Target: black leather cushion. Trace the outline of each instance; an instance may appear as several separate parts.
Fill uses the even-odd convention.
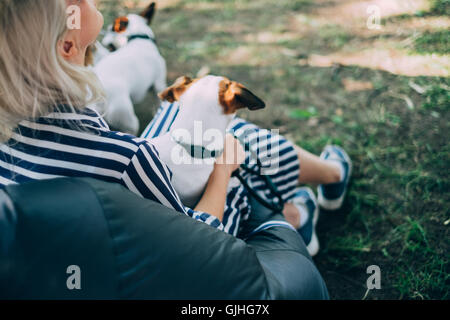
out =
[[[329,299],[327,288],[320,274],[307,251],[306,246],[298,233],[286,228],[278,227],[259,232],[245,241],[252,249],[256,251],[258,260],[265,272],[269,294],[271,299]],[[251,216],[247,228],[252,229],[269,220],[285,220],[281,214],[275,214],[263,206],[254,199],[250,199],[252,210]]]
[[[75,179],[63,178],[7,187],[4,193],[0,193],[0,298],[7,299],[303,299],[321,299],[329,297],[323,281],[307,254],[303,243],[297,233],[285,228],[274,228],[257,234],[245,242],[151,201],[136,196],[118,184],[111,184],[91,179]],[[81,267],[81,290],[68,290],[66,284],[69,275],[65,272],[70,264]],[[253,216],[257,219],[266,214],[262,209]]]

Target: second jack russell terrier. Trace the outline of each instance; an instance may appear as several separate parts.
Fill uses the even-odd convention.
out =
[[[208,76],[193,80],[188,77],[179,78],[173,85],[160,94],[160,99],[172,102],[178,101],[180,106],[179,112],[168,133],[150,140],[158,151],[162,160],[167,164],[173,174],[172,182],[183,203],[188,206],[193,207],[197,204],[206,186],[214,165],[214,160],[223,150],[223,145],[227,127],[233,119],[238,109],[247,108],[251,110],[257,110],[265,107],[265,103],[242,85],[224,77],[214,76]],[[199,161],[201,157],[210,159],[209,160]]]
[[[130,133],[136,135],[139,129],[139,122],[134,111],[133,103],[139,103],[145,98],[150,88],[154,87],[156,92],[160,92],[166,88],[166,63],[157,48],[153,32],[149,26],[155,11],[155,4],[153,3],[140,15],[132,14],[117,18],[112,26],[110,26],[102,42],[104,46],[112,50],[117,50],[104,57],[94,66],[94,70],[104,87],[107,97],[107,104],[105,108],[97,111],[104,115],[105,119],[114,130]]]

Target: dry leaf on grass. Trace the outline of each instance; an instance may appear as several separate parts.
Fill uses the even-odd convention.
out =
[[[344,78],[343,80],[342,78],[342,84],[343,84],[346,91],[350,92],[359,91],[372,90],[374,85],[370,82],[363,81],[359,81],[348,78]]]

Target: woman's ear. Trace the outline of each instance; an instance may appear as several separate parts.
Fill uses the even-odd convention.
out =
[[[79,49],[78,49],[74,40],[68,37],[66,37],[58,42],[58,50],[61,56],[68,61],[71,62],[79,63],[79,61],[76,61],[79,56]]]
[[[59,51],[62,57],[69,61],[71,61],[74,57],[78,55],[78,51],[73,41],[66,40],[62,40],[61,42],[60,40],[58,47],[59,47]]]

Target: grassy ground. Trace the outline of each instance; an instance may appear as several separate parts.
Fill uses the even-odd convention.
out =
[[[244,117],[266,128],[276,128],[299,145],[317,154],[329,143],[341,145],[348,151],[354,162],[354,173],[347,199],[340,212],[322,212],[318,227],[321,251],[314,259],[327,284],[333,299],[449,299],[450,152],[449,138],[450,98],[449,60],[448,1],[434,1],[430,7],[416,12],[409,7],[382,20],[381,31],[368,31],[365,23],[357,28],[349,22],[336,20],[333,11],[338,15],[339,6],[353,1],[235,0],[211,1],[203,0],[159,1],[160,7],[153,24],[161,51],[168,64],[170,82],[180,75],[195,75],[205,65],[212,74],[223,75],[241,82],[266,101],[268,108],[262,112],[242,113]],[[366,48],[395,49],[395,56],[422,64],[417,68],[408,62],[394,74],[381,67],[368,69],[357,62],[310,63],[313,55],[330,56],[356,54]],[[143,127],[152,117],[158,103],[153,93],[136,108]],[[366,292],[367,268],[371,265],[380,265],[382,289]],[[107,21],[119,11],[119,0],[103,4]],[[414,77],[406,76],[413,68],[424,74]],[[127,1],[131,9],[141,1]],[[446,65],[433,69],[435,62]]]

